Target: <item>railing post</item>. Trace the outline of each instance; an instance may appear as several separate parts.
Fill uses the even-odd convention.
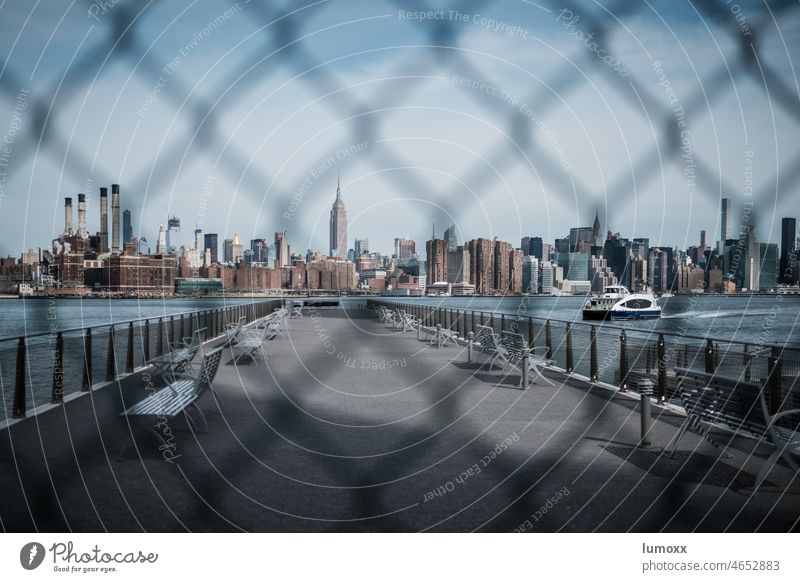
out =
[[[593,382],[597,382],[599,377],[599,367],[597,349],[596,328],[593,324],[590,329],[590,380]]]
[[[14,393],[13,418],[22,418],[26,417],[26,381],[27,371],[26,367],[27,357],[27,352],[26,341],[24,337],[20,337],[18,343],[15,378],[15,389]]]
[[[150,360],[150,324],[149,320],[145,320],[143,326],[143,366]]]
[[[530,347],[534,347],[535,341],[534,326],[532,317],[528,317],[528,344]]]
[[[501,314],[500,319],[500,332],[503,333],[501,332],[505,331],[505,315],[503,314]]]
[[[567,322],[565,331],[566,339],[566,364],[565,368],[567,373],[572,373],[574,367],[573,360],[573,352],[572,331],[571,322]]]
[[[169,338],[170,351],[177,344],[176,333],[177,327],[175,323],[175,319],[174,316],[170,316],[170,340]]]
[[[156,352],[157,357],[163,356],[164,351],[164,337],[165,329],[164,325],[163,318],[159,318],[158,323],[157,354]]]
[[[63,403],[63,352],[64,348],[62,332],[57,333],[55,356],[54,354],[53,375],[52,391],[51,400],[52,403]]]
[[[743,357],[744,373],[744,377],[745,381],[750,381],[751,377],[752,367],[752,358],[749,352],[749,345],[745,344],[743,348]]]
[[[442,347],[441,336],[442,325],[440,323],[436,323],[436,335],[437,349]]]
[[[108,343],[107,366],[106,380],[110,382],[117,379],[117,367],[115,349],[115,331],[113,323],[110,327]]]
[[[553,353],[553,349],[551,327],[551,323],[549,319],[545,323],[546,346],[547,350],[546,351],[546,357],[548,360],[552,359]]]
[[[472,364],[473,358],[474,336],[475,334],[471,331],[467,333],[467,362]]]
[[[627,338],[625,330],[623,329],[620,334],[620,349],[619,372],[619,384],[620,390],[625,391],[627,390],[627,381],[628,369],[626,349]]]
[[[92,374],[92,337],[91,328],[87,328],[84,337],[84,362],[82,384],[82,391],[90,391],[93,383]]]
[[[639,381],[638,388],[640,392],[640,418],[641,438],[638,446],[642,448],[646,448],[650,446],[649,435],[651,428],[651,404],[650,399],[653,393],[652,386],[652,382],[649,378],[645,378]]]
[[[666,402],[667,365],[665,343],[664,335],[660,332],[658,340],[658,354],[657,387],[657,395],[658,401],[662,404]]]
[[[131,374],[134,369],[134,325],[131,321],[128,328],[127,350],[126,357],[126,373]]]
[[[707,339],[705,353],[705,373],[714,373],[714,350],[713,343],[711,339]]]
[[[770,387],[769,400],[769,404],[770,414],[775,414],[780,410],[782,402],[781,391],[781,385],[782,365],[780,349],[778,346],[772,346],[769,363],[769,383]]]

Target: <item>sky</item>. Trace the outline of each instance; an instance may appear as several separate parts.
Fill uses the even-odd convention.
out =
[[[780,218],[800,211],[800,111],[797,66],[800,43],[800,8],[779,11],[762,2],[720,0],[714,12],[708,2],[669,1],[615,2],[430,2],[322,0],[277,3],[240,0],[113,2],[5,0],[0,7],[0,252],[17,256],[27,248],[45,247],[63,228],[63,197],[87,193],[89,232],[99,229],[99,187],[120,183],[123,208],[132,210],[134,233],[154,243],[159,225],[174,214],[183,224],[173,243],[190,245],[194,227],[226,237],[273,239],[275,231],[287,229],[293,252],[328,251],[328,220],[339,176],[348,213],[350,247],[356,237],[370,239],[370,250],[391,253],[395,237],[414,238],[421,248],[431,232],[455,224],[460,240],[497,237],[518,244],[522,236],[563,237],[572,226],[589,226],[598,211],[603,228],[681,249],[697,243],[703,229],[711,242],[719,237],[719,199],[730,197],[737,211],[752,202],[757,212],[759,240],[779,241]]]

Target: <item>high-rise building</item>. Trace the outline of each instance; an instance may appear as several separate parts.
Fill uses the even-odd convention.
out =
[[[204,248],[210,252],[210,263],[218,263],[218,235],[215,233],[209,233],[204,235]]]
[[[337,183],[336,198],[330,212],[330,255],[344,259],[347,255],[348,248],[347,241],[347,214],[346,209],[341,197],[340,183],[337,178]]]
[[[287,231],[285,230],[280,232],[275,232],[275,261],[278,267],[287,266],[291,265],[290,251],[288,241]]]
[[[354,250],[356,259],[360,258],[364,254],[369,254],[369,243],[368,239],[355,239],[354,244]]]
[[[265,239],[261,238],[259,239],[251,239],[250,244],[251,258],[252,262],[265,263],[267,260],[267,243]]]
[[[770,291],[774,290],[778,282],[779,259],[778,252],[778,245],[775,243],[758,243],[759,251],[759,271],[757,289],[761,291]]]
[[[720,240],[723,242],[732,238],[732,229],[733,225],[732,218],[732,209],[731,200],[728,198],[721,198],[721,215]]]
[[[120,188],[118,184],[112,184],[112,227],[111,248],[113,252],[120,252]]]
[[[648,261],[648,279],[653,291],[657,293],[666,292],[669,288],[669,259],[668,254],[662,249],[658,247],[654,247],[650,253]]]
[[[592,229],[592,244],[595,246],[602,247],[603,243],[603,235],[599,219],[598,211],[596,210],[595,216]]]
[[[474,285],[477,294],[490,294],[494,289],[494,259],[495,255],[494,248],[494,241],[487,239],[480,238],[471,240],[468,244],[470,257],[470,283]]]
[[[569,253],[560,253],[558,257],[558,266],[562,268],[564,272],[564,279],[568,279],[572,281],[584,281],[589,280],[589,255],[583,253],[571,252]]]
[[[795,247],[796,241],[797,226],[796,219],[791,217],[783,217],[781,223],[781,237],[780,260],[779,268],[780,270],[779,282],[784,284],[791,285],[795,283],[798,279],[798,274],[793,267],[796,260],[796,251]]]
[[[100,237],[100,247],[101,253],[105,253],[109,251],[108,222],[108,206],[107,187],[100,187],[100,229],[99,233]]]
[[[413,240],[401,238],[394,238],[395,255],[398,260],[407,260],[413,258],[416,252],[415,247],[415,243]]]
[[[539,278],[538,274],[539,264],[539,259],[532,255],[523,257],[522,272],[522,291],[525,293],[538,293],[539,289]]]
[[[157,235],[156,254],[158,255],[162,255],[167,253],[166,235],[163,224],[161,224],[159,230],[158,237]],[[112,239],[116,237],[112,237]]]
[[[447,250],[450,252],[456,251],[458,245],[457,240],[456,234],[456,230],[454,225],[450,225],[444,232],[443,238],[447,244]]]
[[[512,245],[508,242],[495,240],[494,249],[495,254],[494,263],[494,289],[502,293],[507,293],[510,289],[510,265],[512,249]]]
[[[447,274],[448,270],[447,261],[448,254],[446,241],[441,239],[433,239],[426,242],[427,266],[427,284],[431,285],[433,284],[447,281]]]
[[[549,295],[553,293],[555,286],[556,278],[554,265],[549,261],[543,261],[541,265],[541,293]]]
[[[133,232],[131,218],[131,211],[126,209],[123,213],[122,218],[123,247],[131,243],[133,239]]]
[[[705,251],[707,247],[707,234],[705,230],[701,230],[700,233],[700,247],[701,251]]]
[[[455,251],[448,251],[447,260],[447,281],[452,284],[457,283],[469,283],[470,279],[470,255],[468,245],[458,246]]]
[[[521,249],[512,249],[509,259],[509,290],[514,293],[521,293],[523,290],[523,260],[524,256]]]

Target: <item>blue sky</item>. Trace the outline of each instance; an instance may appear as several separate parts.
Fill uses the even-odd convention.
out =
[[[1,140],[13,132],[0,199],[0,253],[18,255],[23,248],[44,246],[63,225],[63,197],[86,191],[89,200],[88,229],[98,229],[98,187],[120,182],[124,208],[131,208],[135,231],[151,240],[168,215],[177,215],[184,225],[179,242],[189,243],[194,225],[223,237],[272,238],[274,231],[286,228],[294,251],[327,250],[328,213],[340,172],[350,221],[350,238],[369,238],[371,249],[389,252],[394,237],[407,236],[424,241],[434,219],[440,231],[452,221],[464,239],[491,235],[517,243],[522,235],[563,236],[572,225],[590,224],[596,208],[605,227],[665,245],[695,245],[703,228],[715,239],[719,197],[730,196],[737,206],[747,199],[746,163],[750,157],[761,240],[777,240],[780,216],[797,214],[800,187],[790,173],[800,154],[797,67],[800,9],[773,15],[759,2],[721,2],[723,23],[686,1],[643,2],[632,12],[611,11],[613,3],[583,2],[572,4],[570,20],[556,2],[428,3],[432,10],[454,10],[425,23],[402,16],[420,8],[420,3],[341,0],[284,3],[286,7],[265,9],[253,2],[107,2],[105,13],[90,2],[27,2],[8,0],[0,4]],[[596,46],[628,72],[624,77],[590,52],[585,39],[595,17],[614,24]],[[750,72],[742,71],[741,48],[742,25],[758,26],[758,51]],[[684,132],[687,158],[670,158],[669,138]],[[674,106],[684,107],[686,127],[677,129]],[[764,77],[776,79],[784,93],[765,90]],[[16,98],[23,89],[31,92],[21,110]],[[117,44],[118,30],[134,21]]]

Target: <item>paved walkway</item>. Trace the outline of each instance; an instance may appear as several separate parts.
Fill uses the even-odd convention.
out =
[[[134,400],[145,391],[140,374],[0,432],[0,519],[3,530],[80,531],[515,531],[787,531],[799,528],[800,486],[786,467],[778,467],[769,478],[774,485],[749,498],[754,473],[769,450],[741,437],[731,442],[732,458],[721,458],[717,449],[695,435],[686,436],[674,460],[659,454],[682,421],[676,414],[656,408],[652,450],[636,449],[640,418],[636,400],[552,371],[554,386],[538,385],[524,392],[513,387],[520,379],[468,364],[463,347],[430,348],[412,333],[396,333],[364,312],[321,311],[291,322],[291,338],[267,343],[268,363],[233,365],[228,354],[214,384],[224,403],[220,412],[210,397],[201,403],[210,423],[208,433],[193,434],[183,420],[171,423],[175,446],[165,456],[145,437],[123,462],[115,460],[127,427],[117,419],[121,395]]]

